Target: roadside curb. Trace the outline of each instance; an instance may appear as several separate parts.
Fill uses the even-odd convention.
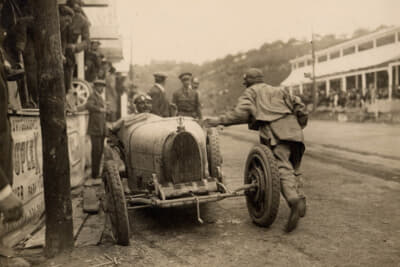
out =
[[[306,145],[306,151],[304,155],[320,161],[336,164],[347,169],[361,173],[375,176],[387,180],[398,182],[400,182],[400,169],[396,166],[400,166],[400,159],[396,157],[384,156],[375,153],[361,152],[352,150],[333,145],[317,144],[308,142]],[[222,135],[228,136],[248,142],[254,143],[258,143],[258,135],[253,134],[228,131],[224,130],[221,134]]]

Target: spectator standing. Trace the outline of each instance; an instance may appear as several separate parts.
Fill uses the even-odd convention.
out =
[[[8,115],[8,92],[7,79],[5,69],[5,64],[4,53],[2,47],[2,37],[5,31],[0,25],[0,213],[3,217],[3,222],[9,222],[16,221],[22,217],[23,213],[23,208],[22,203],[13,192],[11,187],[13,182],[13,174],[12,153],[13,143]],[[5,267],[17,266],[28,267],[31,265],[22,258],[14,257],[13,252],[11,249],[5,247],[2,240],[0,240],[0,266]],[[0,0],[0,12],[3,6],[3,1]]]
[[[90,45],[90,49],[85,53],[85,79],[90,82],[93,82],[97,77],[98,72],[101,66],[101,53],[99,52],[99,48],[101,44],[99,41],[92,41]]]
[[[106,74],[106,88],[105,95],[108,112],[107,117],[107,121],[113,122],[118,119],[117,118],[118,102],[119,96],[116,90],[116,76],[115,72],[116,72],[115,68],[113,67],[111,63],[109,63],[108,71]]]
[[[200,83],[198,78],[197,77],[193,77],[192,82],[192,89],[198,92]]]
[[[370,83],[369,85],[368,92],[369,90],[370,99],[370,103],[373,104],[376,102],[377,94],[376,88],[375,87],[373,83]]]
[[[73,75],[76,63],[75,58],[75,54],[88,49],[90,45],[90,37],[89,28],[90,24],[86,16],[83,12],[81,6],[82,4],[80,0],[67,0],[67,6],[73,9],[74,13],[71,22],[68,26],[66,36],[66,44],[65,53],[66,61],[64,65],[64,73],[66,92],[72,87],[72,83]],[[78,42],[78,41],[80,36],[82,41]]]
[[[122,101],[121,97],[126,93],[126,86],[125,88],[126,78],[128,78],[121,73],[122,72],[117,72],[116,75],[116,91],[119,97],[118,96],[117,103],[117,119],[121,118],[122,106]]]
[[[153,74],[155,80],[155,84],[153,86],[150,90],[148,94],[152,99],[152,113],[162,117],[169,117],[171,113],[170,112],[170,104],[168,100],[167,99],[164,86],[165,86],[167,78],[167,74],[161,72],[157,72]]]
[[[106,133],[106,121],[105,119],[107,111],[102,95],[106,82],[103,80],[94,80],[94,91],[89,97],[86,106],[89,112],[88,135],[90,135],[92,147],[91,152],[92,178],[95,179],[100,178],[100,167],[104,146],[104,141]]]
[[[202,119],[201,107],[198,92],[191,88],[192,80],[192,73],[186,72],[179,75],[179,77],[182,83],[182,87],[173,93],[172,103],[176,105],[177,109],[177,116],[187,116],[195,118]]]

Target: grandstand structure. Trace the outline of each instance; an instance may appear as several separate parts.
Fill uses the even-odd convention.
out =
[[[315,52],[315,69],[314,76],[316,81],[317,89],[319,93],[323,91],[327,95],[337,92],[347,92],[350,90],[356,91],[365,97],[373,87],[376,100],[368,103],[367,107],[384,112],[396,110],[400,112],[400,26],[393,26],[323,49]],[[312,68],[313,58],[311,53],[291,60],[290,63],[292,69],[290,75],[280,84],[294,94],[302,95],[312,90],[312,82],[313,75]]]

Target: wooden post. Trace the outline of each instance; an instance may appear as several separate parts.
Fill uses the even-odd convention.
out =
[[[51,0],[35,0],[33,6],[34,6],[35,30],[36,37],[35,42],[36,59],[38,64],[38,72],[40,93],[39,100],[41,131],[42,129],[43,159],[43,170],[44,190],[46,217],[46,242],[45,253],[47,257],[52,257],[61,252],[67,250],[72,249],[74,244],[73,233],[72,210],[70,188],[70,175],[66,121],[64,109],[65,97],[65,91],[62,58],[59,19],[57,1]]]
[[[389,64],[387,72],[388,72],[388,98],[391,102],[392,98],[393,84],[393,74],[392,76],[393,69],[392,65]]]
[[[315,72],[315,68],[316,58],[315,54],[314,33],[312,33],[312,38],[311,45],[312,51],[312,89],[313,107],[313,111],[315,111],[317,106],[318,100],[317,90]]]
[[[355,79],[355,88],[358,89],[359,89],[359,74],[355,74],[357,75],[354,75]]]
[[[341,84],[342,86],[342,91],[347,92],[347,83],[346,76],[344,76],[343,75]]]
[[[328,96],[330,92],[330,81],[328,78],[326,81],[326,92]]]
[[[366,77],[367,74],[366,73],[362,73],[361,75],[362,81],[362,88],[363,96],[365,95],[367,90]]]

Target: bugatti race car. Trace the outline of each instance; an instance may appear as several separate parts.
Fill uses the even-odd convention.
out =
[[[222,170],[222,158],[220,153],[218,132],[217,128],[203,129],[196,120],[188,117],[181,117],[163,118],[147,113],[143,113],[126,117],[116,123],[111,128],[105,149],[103,179],[105,187],[105,210],[110,219],[112,231],[116,242],[121,245],[129,245],[129,222],[128,211],[134,209],[157,207],[162,208],[181,206],[191,206],[197,209],[197,218],[201,223],[200,204],[213,201],[217,201],[227,198],[245,196],[249,213],[252,220],[257,225],[267,227],[273,223],[278,212],[280,196],[280,186],[278,170],[272,152],[266,147],[258,144],[251,150],[246,162],[243,186],[235,189],[228,188]]]

